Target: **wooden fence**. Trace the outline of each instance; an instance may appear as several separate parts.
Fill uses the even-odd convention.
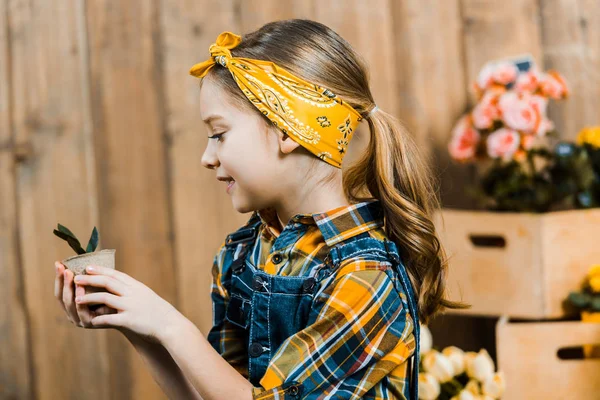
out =
[[[101,234],[101,248],[116,248],[117,267],[153,288],[207,333],[211,325],[210,268],[215,251],[225,236],[249,217],[235,212],[222,185],[199,163],[206,143],[206,132],[199,118],[197,80],[187,74],[190,66],[208,57],[208,47],[223,30],[244,33],[276,19],[309,18],[323,22],[348,39],[369,62],[374,96],[379,106],[402,117],[443,178],[441,189],[445,206],[466,208],[472,206],[462,193],[462,184],[470,180],[471,170],[451,163],[445,150],[451,127],[473,100],[468,88],[482,65],[490,59],[530,52],[544,68],[556,68],[567,77],[573,92],[571,99],[550,108],[551,115],[563,137],[572,138],[583,125],[600,123],[600,2],[596,0],[292,0],[135,0],[0,0],[0,299],[0,399],[156,399],[165,397],[131,346],[119,333],[111,330],[82,330],[71,325],[53,297],[54,262],[73,253],[69,247],[51,233],[59,221],[84,238],[97,225]]]

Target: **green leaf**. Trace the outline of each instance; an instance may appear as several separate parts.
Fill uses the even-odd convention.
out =
[[[590,302],[592,312],[593,311],[600,312],[600,296],[596,296]]]
[[[76,239],[76,237],[68,228],[64,226],[59,223],[58,224],[58,229],[59,231],[64,233]]]
[[[580,309],[584,309],[584,308],[588,307],[592,299],[591,298],[588,294],[579,292],[571,292],[568,297],[568,300],[576,307]]]
[[[58,223],[58,230],[53,230],[53,233],[60,238],[68,242],[69,246],[79,255],[87,252],[81,247],[80,241],[76,237],[69,229],[62,225]]]
[[[91,236],[87,245],[86,252],[89,253],[94,252],[97,247],[99,238],[99,235],[97,230],[95,226],[94,227]]]

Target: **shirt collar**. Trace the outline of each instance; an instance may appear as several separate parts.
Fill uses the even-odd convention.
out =
[[[308,214],[297,214],[291,218],[288,224],[299,223],[310,225],[316,224],[320,231],[327,245],[332,246],[347,239],[367,231],[384,226],[383,215],[383,210],[380,201],[376,199],[353,204],[348,206],[343,206],[320,213]],[[270,208],[257,211],[258,215],[269,230],[276,238],[281,232],[280,225],[275,210]]]

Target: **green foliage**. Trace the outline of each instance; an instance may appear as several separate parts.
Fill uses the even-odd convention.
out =
[[[600,312],[600,296],[596,296],[594,297],[593,297],[590,303],[590,310],[596,312]]]
[[[574,308],[577,312],[585,311],[600,312],[600,293],[594,293],[591,288],[588,284],[584,283],[580,291],[570,293],[566,300],[566,304],[565,305],[569,308]]]
[[[592,299],[592,297],[589,293],[581,292],[571,292],[569,295],[568,299],[576,308],[580,309],[584,309],[588,307],[591,303]]]
[[[525,163],[514,160],[505,162],[497,158],[480,180],[479,186],[469,189],[467,193],[476,199],[483,208],[496,211],[531,212],[546,212],[556,208],[585,208],[600,207],[600,149],[587,144],[579,145],[568,142],[559,142],[552,151],[543,148],[527,149]],[[537,169],[538,163],[544,166]]]
[[[93,252],[96,250],[99,240],[99,234],[95,226],[92,233],[85,250],[82,248],[80,243],[76,236],[67,228],[59,223],[58,225],[58,230],[54,228],[53,233],[60,238],[66,241],[73,250],[79,255]]]

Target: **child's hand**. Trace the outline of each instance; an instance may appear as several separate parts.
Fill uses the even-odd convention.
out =
[[[138,334],[148,340],[154,342],[160,342],[165,330],[176,323],[181,315],[170,303],[163,299],[147,286],[124,273],[113,269],[96,266],[91,270],[86,268],[87,275],[78,275],[75,280],[78,287],[87,285],[97,287],[104,288],[106,292],[83,294],[78,294],[75,302],[77,309],[92,304],[103,304],[118,311],[117,313],[95,316],[89,320],[92,328],[112,328],[131,331]]]
[[[79,327],[89,328],[92,327],[90,320],[94,317],[101,315],[116,313],[118,311],[105,305],[93,311],[86,306],[78,305],[74,302],[75,296],[75,290],[77,295],[84,295],[84,287],[78,286],[74,291],[73,278],[73,273],[62,264],[56,260],[55,265],[56,276],[55,281],[54,294],[62,308],[65,312],[70,322]]]

